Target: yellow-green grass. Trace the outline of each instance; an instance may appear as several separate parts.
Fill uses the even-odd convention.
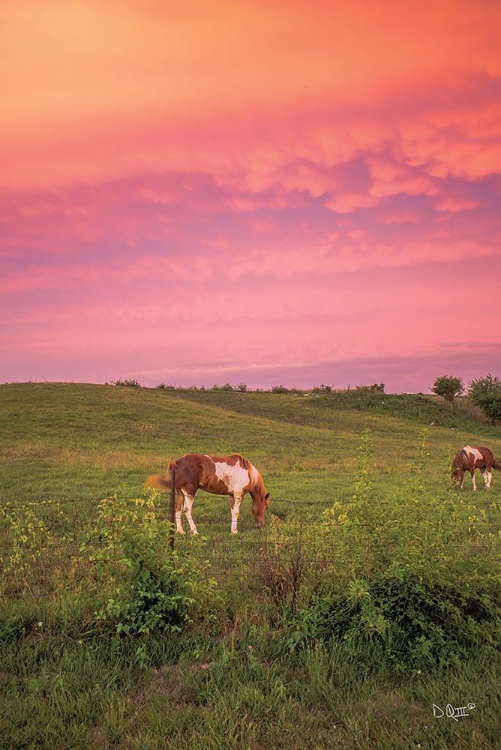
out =
[[[70,384],[32,383],[0,385],[0,490],[3,503],[58,501],[71,524],[92,514],[98,501],[111,493],[123,492],[132,497],[142,493],[147,475],[165,471],[169,461],[188,451],[221,454],[239,452],[247,456],[261,471],[272,498],[271,508],[283,513],[296,513],[313,502],[319,509],[328,506],[334,498],[347,498],[352,490],[357,463],[357,449],[363,429],[370,429],[374,446],[375,481],[384,486],[403,481],[425,429],[429,458],[427,469],[430,485],[447,483],[450,457],[465,444],[489,444],[497,455],[501,454],[501,430],[479,423],[461,424],[460,414],[455,428],[439,426],[443,410],[431,403],[429,424],[367,411],[333,407],[329,397],[230,392],[153,390],[128,387]],[[195,506],[195,514],[207,519],[206,534],[210,529],[210,518],[223,505],[227,516],[227,501],[200,493]],[[250,519],[248,507],[242,510],[242,530]],[[494,474],[494,493],[501,487],[501,480]]]

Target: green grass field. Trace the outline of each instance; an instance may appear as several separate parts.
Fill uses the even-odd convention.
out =
[[[147,389],[121,386],[30,383],[0,385],[0,540],[2,613],[0,617],[0,744],[7,748],[250,748],[495,748],[501,710],[499,642],[499,553],[501,473],[494,472],[492,491],[472,492],[468,476],[462,493],[449,489],[449,460],[465,445],[487,445],[501,458],[501,429],[481,422],[464,406],[454,409],[426,396],[393,396],[353,393],[299,395],[245,392]],[[165,469],[171,459],[190,451],[220,454],[241,452],[258,467],[272,496],[264,532],[254,530],[248,497],[242,505],[238,537],[230,534],[229,499],[198,493],[193,512],[201,537],[175,537],[175,568],[187,589],[164,594],[173,565],[168,544],[168,498],[147,492],[144,479]],[[474,706],[465,718],[433,717],[433,706]],[[175,599],[176,625],[154,617]],[[142,588],[130,582],[136,573]]]

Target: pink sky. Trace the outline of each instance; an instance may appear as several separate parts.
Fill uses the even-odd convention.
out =
[[[43,0],[0,0],[0,47],[2,59],[2,101],[0,107],[0,289],[2,308],[0,331],[0,382],[39,380],[95,382],[135,377],[142,384],[206,385],[244,382],[250,387],[331,385],[337,388],[384,381],[387,391],[428,391],[437,376],[450,373],[468,380],[501,371],[501,11],[499,0],[426,0],[411,4],[396,0],[212,0]]]

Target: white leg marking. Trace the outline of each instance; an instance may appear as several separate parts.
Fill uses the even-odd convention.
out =
[[[231,533],[237,533],[238,529],[237,527],[240,508],[240,505],[242,501],[242,494],[235,494],[231,509]]]
[[[475,478],[474,472],[473,471],[471,475],[472,477],[473,491],[475,491],[477,490]]]
[[[490,489],[491,485],[492,476],[492,472],[490,472],[486,470],[484,475],[485,487],[486,489]]]
[[[176,525],[176,529],[177,533],[181,534],[185,533],[182,526],[182,511],[176,511],[175,514]]]
[[[183,490],[184,500],[184,511],[192,534],[198,534],[197,529],[192,517],[192,509],[194,498]]]

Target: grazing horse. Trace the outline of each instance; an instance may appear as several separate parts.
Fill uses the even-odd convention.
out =
[[[457,479],[460,489],[463,489],[464,473],[469,470],[472,480],[473,486],[473,490],[476,490],[475,475],[475,469],[480,468],[484,479],[485,489],[490,489],[492,474],[492,468],[501,471],[501,463],[494,460],[493,454],[489,448],[465,446],[455,457],[452,462],[451,469],[451,482],[454,483]]]
[[[260,473],[247,459],[237,454],[223,457],[200,454],[186,454],[170,464],[169,473],[165,478],[156,474],[147,480],[148,485],[165,490],[171,489],[171,479],[173,469],[176,495],[175,516],[177,533],[184,533],[182,525],[182,511],[184,510],[192,534],[198,534],[191,512],[195,494],[199,488],[208,492],[221,495],[229,495],[231,499],[231,532],[236,534],[240,507],[244,495],[248,492],[252,498],[252,511],[257,529],[264,527],[265,512],[268,506],[269,493],[267,493]]]

